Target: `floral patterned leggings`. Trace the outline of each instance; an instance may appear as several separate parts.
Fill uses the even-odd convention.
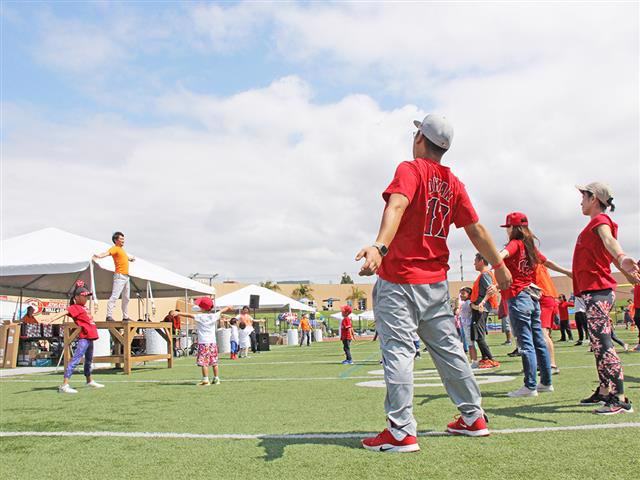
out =
[[[596,360],[596,365],[601,387],[609,388],[612,395],[620,396],[624,393],[623,372],[621,363],[613,345],[611,336],[612,328],[609,313],[614,304],[615,295],[611,289],[584,292],[583,297],[586,307],[587,325],[591,344]]]

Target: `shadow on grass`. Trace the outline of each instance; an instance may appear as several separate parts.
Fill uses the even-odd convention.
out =
[[[266,462],[270,462],[282,458],[284,454],[286,447],[297,445],[310,445],[321,446],[333,445],[355,449],[362,449],[361,442],[361,438],[312,438],[288,439],[263,437],[260,440],[259,446],[264,448],[265,454],[263,458]],[[346,432],[333,433],[336,435],[342,435]],[[331,435],[331,433],[323,432],[322,435]],[[368,434],[363,431],[362,439]],[[356,434],[358,432],[347,432]]]
[[[487,414],[504,416],[512,418],[523,419],[541,423],[557,423],[556,421],[546,416],[549,415],[563,415],[569,413],[584,413],[585,409],[576,405],[568,404],[564,400],[544,403],[536,403],[528,405],[522,405],[503,407],[489,407],[485,408]],[[505,394],[499,394],[489,393],[482,396],[484,397],[505,398]]]
[[[625,389],[640,389],[640,377],[625,375],[624,377]]]

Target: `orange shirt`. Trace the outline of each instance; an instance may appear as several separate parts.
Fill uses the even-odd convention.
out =
[[[33,316],[26,315],[22,318],[22,322],[26,324],[37,324],[39,323],[37,319]]]
[[[127,275],[129,274],[129,258],[128,256],[122,247],[116,246],[110,248],[108,252],[113,258],[115,266],[115,273]]]
[[[541,288],[542,292],[545,296],[549,296],[555,298],[559,296],[558,292],[551,278],[547,268],[542,264],[538,264],[535,269],[535,284]]]
[[[300,327],[302,331],[310,331],[311,329],[310,323],[309,323],[308,319],[303,317],[300,322]]]
[[[483,274],[481,273],[477,278],[474,283],[472,287],[472,292],[470,298],[471,302],[473,303],[478,299],[479,295],[480,281]],[[497,295],[493,295],[487,298],[487,299],[492,308],[496,308],[499,306],[498,297]],[[492,284],[497,284],[493,271],[489,270],[487,273],[491,275]]]

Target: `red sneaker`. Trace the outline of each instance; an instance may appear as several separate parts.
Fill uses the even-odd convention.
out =
[[[485,436],[489,436],[489,432],[484,415],[480,417],[470,426],[466,424],[461,416],[457,416],[455,421],[448,424],[447,429],[448,432],[456,435],[463,435],[476,437]]]
[[[500,362],[494,360],[490,360],[494,368],[495,367],[499,367],[501,366]]]
[[[364,448],[369,450],[383,452],[415,452],[420,450],[417,440],[415,436],[406,435],[404,439],[400,441],[396,440],[389,430],[385,429],[375,437],[363,439],[361,443]]]
[[[478,368],[482,369],[486,369],[495,368],[495,365],[494,365],[492,360],[486,359],[482,359],[484,360],[480,360],[478,367]]]

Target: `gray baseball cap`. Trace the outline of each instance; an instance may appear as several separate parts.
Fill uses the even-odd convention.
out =
[[[453,138],[453,127],[445,117],[437,114],[428,114],[422,122],[414,119],[414,124],[426,138],[436,145],[444,149],[449,149]]]
[[[577,184],[576,187],[580,192],[589,192],[594,195],[597,199],[605,205],[608,205],[609,200],[613,198],[613,191],[610,186],[604,183],[598,182],[593,182],[583,186]]]

